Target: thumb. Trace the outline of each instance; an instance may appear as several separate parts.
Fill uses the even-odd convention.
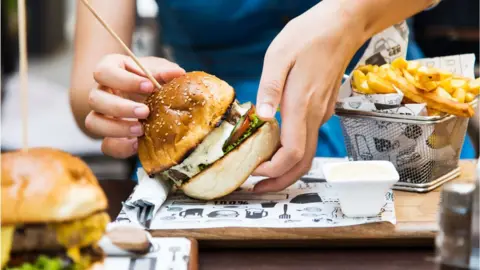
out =
[[[279,61],[283,57],[270,57],[266,55],[265,59],[257,96],[257,115],[263,120],[270,120],[274,117],[281,100],[288,73],[290,69],[290,65],[287,65]]]

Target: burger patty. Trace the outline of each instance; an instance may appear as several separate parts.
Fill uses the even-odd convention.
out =
[[[94,242],[99,240],[104,230],[103,226],[106,226],[108,215],[103,211],[99,211],[85,218],[63,223],[54,223],[50,224],[44,223],[30,224],[21,226],[17,226],[14,232],[13,237],[11,252],[28,252],[42,250],[42,251],[57,250],[61,250],[66,246],[71,247],[80,246],[87,246]]]
[[[224,121],[226,121],[231,124],[234,125],[239,121],[242,115],[241,107],[240,106],[237,100],[235,100],[230,107],[225,115],[225,117]]]
[[[49,251],[50,250],[58,250],[63,248],[63,245],[57,240],[56,229],[46,224],[36,224],[17,228],[15,231],[13,239],[12,252],[27,252],[41,250]],[[72,234],[71,239],[78,239],[79,241],[84,237],[81,231],[73,231]],[[71,245],[74,246],[77,244],[72,241]]]
[[[26,252],[13,252],[9,261],[8,262],[8,267],[18,267],[25,263],[35,263],[39,256],[43,255],[52,258],[57,258],[61,259],[64,264],[64,269],[74,265],[74,261],[70,258],[68,256],[65,249],[58,249],[56,250],[41,250]],[[82,257],[89,257],[91,263],[99,262],[104,259],[104,254],[100,248],[96,246],[91,246],[80,249]]]
[[[13,239],[12,252],[27,252],[39,250],[58,250],[63,248],[61,244],[57,241],[55,229],[45,224],[35,224],[16,228]]]
[[[168,173],[168,177],[174,181],[175,182],[182,183],[187,181],[191,178],[189,176],[177,170],[173,169],[170,169],[166,172]]]

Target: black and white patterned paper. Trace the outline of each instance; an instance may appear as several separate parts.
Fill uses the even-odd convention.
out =
[[[377,216],[356,218],[346,217],[341,210],[338,197],[335,191],[326,181],[321,168],[323,163],[335,161],[338,163],[339,159],[333,159],[315,158],[311,170],[294,184],[284,191],[264,194],[258,194],[251,192],[254,184],[262,179],[258,177],[250,177],[241,188],[229,195],[220,199],[211,201],[201,201],[188,198],[179,191],[169,195],[167,200],[161,206],[147,226],[151,230],[231,227],[295,228],[308,227],[327,227],[346,226],[377,222],[388,222],[395,224],[396,222],[392,190],[385,194],[385,204]],[[124,208],[115,222],[120,223],[138,224],[145,226],[138,218],[138,211],[142,209],[129,210]]]
[[[107,256],[104,262],[104,269],[107,270],[185,270],[189,269],[190,257],[192,250],[191,241],[185,238],[154,238],[150,237],[151,248],[147,254],[141,256],[126,252],[117,247],[109,242],[108,238],[104,237],[100,243],[100,245],[104,250],[106,252]]]

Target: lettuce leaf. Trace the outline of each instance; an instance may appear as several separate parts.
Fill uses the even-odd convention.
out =
[[[208,167],[210,166],[207,164],[202,164],[204,163],[200,164],[198,165],[200,166],[198,166],[200,170],[201,171],[202,171]]]
[[[22,265],[18,267],[8,268],[5,269],[8,270],[62,270],[66,269],[63,264],[62,260],[58,258],[51,258],[42,255],[37,258],[36,262],[32,264],[30,263],[25,263]]]
[[[70,264],[66,262],[59,258],[50,258],[41,254],[34,263],[25,263],[20,266],[16,267],[6,267],[5,270],[83,270],[86,268],[81,266],[81,264]]]

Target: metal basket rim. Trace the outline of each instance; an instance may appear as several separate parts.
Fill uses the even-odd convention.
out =
[[[462,118],[454,115],[434,116],[414,116],[393,114],[389,114],[376,112],[372,112],[357,110],[346,109],[340,108],[336,108],[334,113],[338,116],[343,117],[347,116],[357,118],[370,118],[376,120],[382,121],[403,122],[413,123],[420,124],[435,124],[444,122],[453,118]],[[476,99],[470,103],[475,109],[477,105],[477,99]],[[469,119],[468,117],[464,119]]]

